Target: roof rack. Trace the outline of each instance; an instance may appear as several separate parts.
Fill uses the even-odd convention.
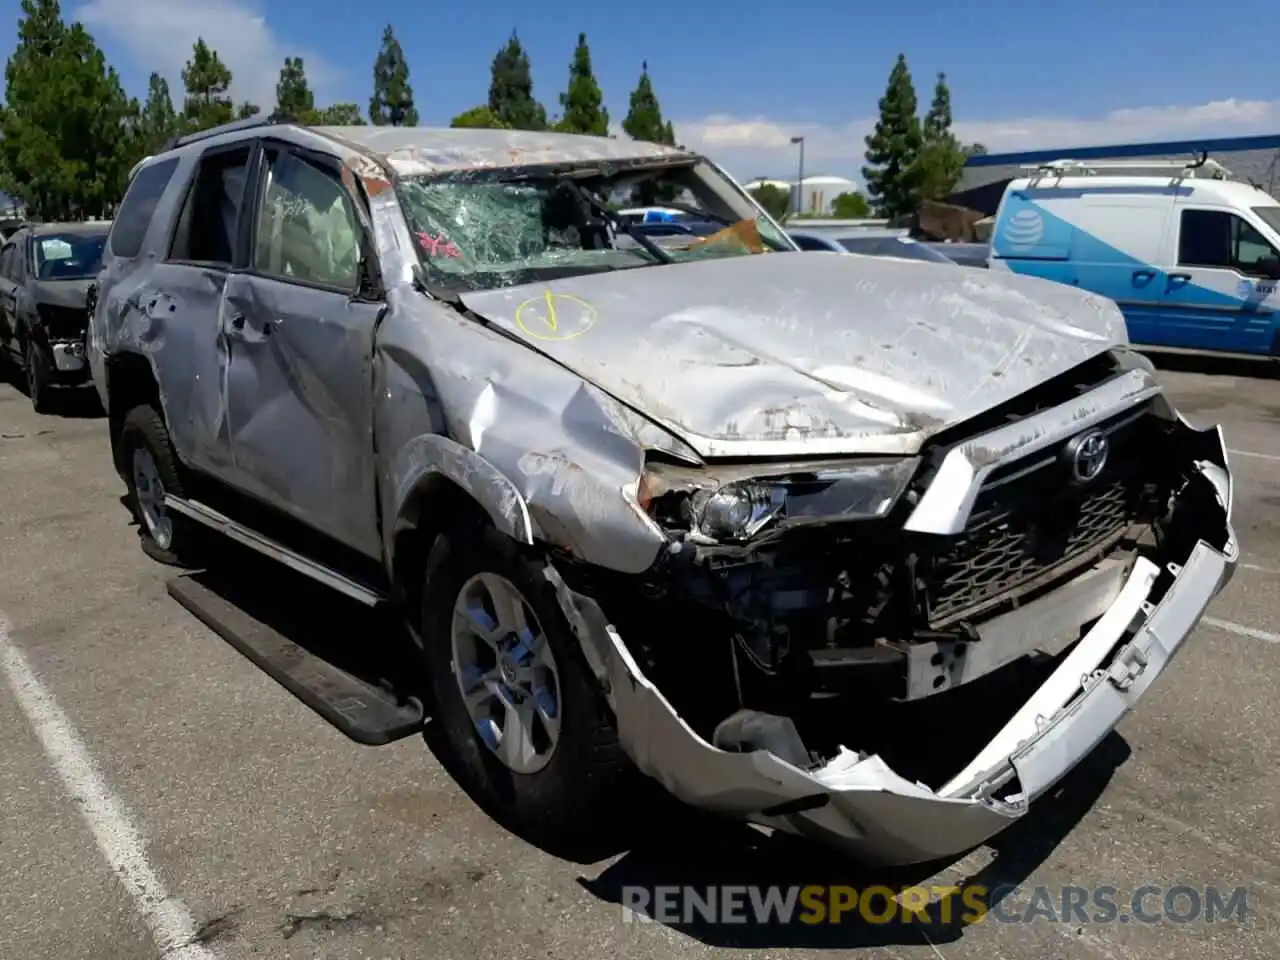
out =
[[[1180,178],[1197,178],[1201,172],[1208,173],[1212,179],[1229,179],[1233,174],[1218,161],[1202,154],[1199,158],[1180,162],[1171,160],[1118,160],[1084,161],[1065,158],[1044,163],[1020,165],[1020,169],[1036,171],[1037,175],[1062,177],[1070,174],[1093,176],[1114,172],[1122,173],[1136,170],[1149,171],[1168,171]]]
[[[261,114],[173,138],[164,145],[163,151],[175,149],[196,142],[223,134],[253,129],[259,127],[294,123],[298,122],[293,116],[272,114]]]

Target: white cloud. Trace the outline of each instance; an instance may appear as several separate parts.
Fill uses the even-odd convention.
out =
[[[273,107],[279,72],[286,56],[303,56],[309,84],[321,102],[336,83],[339,73],[320,57],[279,39],[251,0],[92,0],[75,12],[75,17],[125,50],[144,75],[155,70],[168,81],[176,108],[181,109],[182,89],[181,71],[191,55],[193,45],[200,36],[230,69],[233,78],[231,92],[236,101],[249,100],[267,111]]]
[[[956,135],[966,142],[982,142],[992,153],[1011,150],[1086,146],[1206,136],[1254,135],[1280,132],[1280,102],[1230,99],[1196,105],[1126,108],[1095,118],[1040,116],[994,120],[967,121],[960,117],[955,124]],[[804,136],[806,170],[844,174],[860,180],[860,169],[865,157],[865,137],[874,127],[874,117],[833,124],[787,123],[762,117],[750,118],[715,115],[703,119],[675,123],[678,138],[688,146],[702,150],[743,179],[759,175],[790,176],[798,163],[798,148],[790,143],[792,136]]]

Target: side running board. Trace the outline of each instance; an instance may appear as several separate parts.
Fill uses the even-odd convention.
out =
[[[376,606],[386,598],[381,593],[307,557],[243,525],[197,501],[183,499],[165,494],[165,507],[202,524],[282,564],[299,573],[370,607]]]

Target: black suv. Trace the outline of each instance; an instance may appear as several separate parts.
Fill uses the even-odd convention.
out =
[[[51,387],[87,384],[91,372],[84,353],[89,313],[86,301],[101,264],[103,250],[111,221],[92,221],[80,223],[54,223],[24,226],[11,235],[0,249],[0,359],[11,358],[24,371],[28,395],[37,412],[47,411]]]

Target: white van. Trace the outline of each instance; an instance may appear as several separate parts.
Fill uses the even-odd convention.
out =
[[[1034,167],[1032,175],[1009,182],[1000,204],[992,234],[989,268],[1028,274],[1076,286],[1112,298],[1123,310],[1132,342],[1146,346],[1280,357],[1280,201],[1252,185],[1228,179],[1229,173],[1211,158],[1185,164],[1059,161]]]

